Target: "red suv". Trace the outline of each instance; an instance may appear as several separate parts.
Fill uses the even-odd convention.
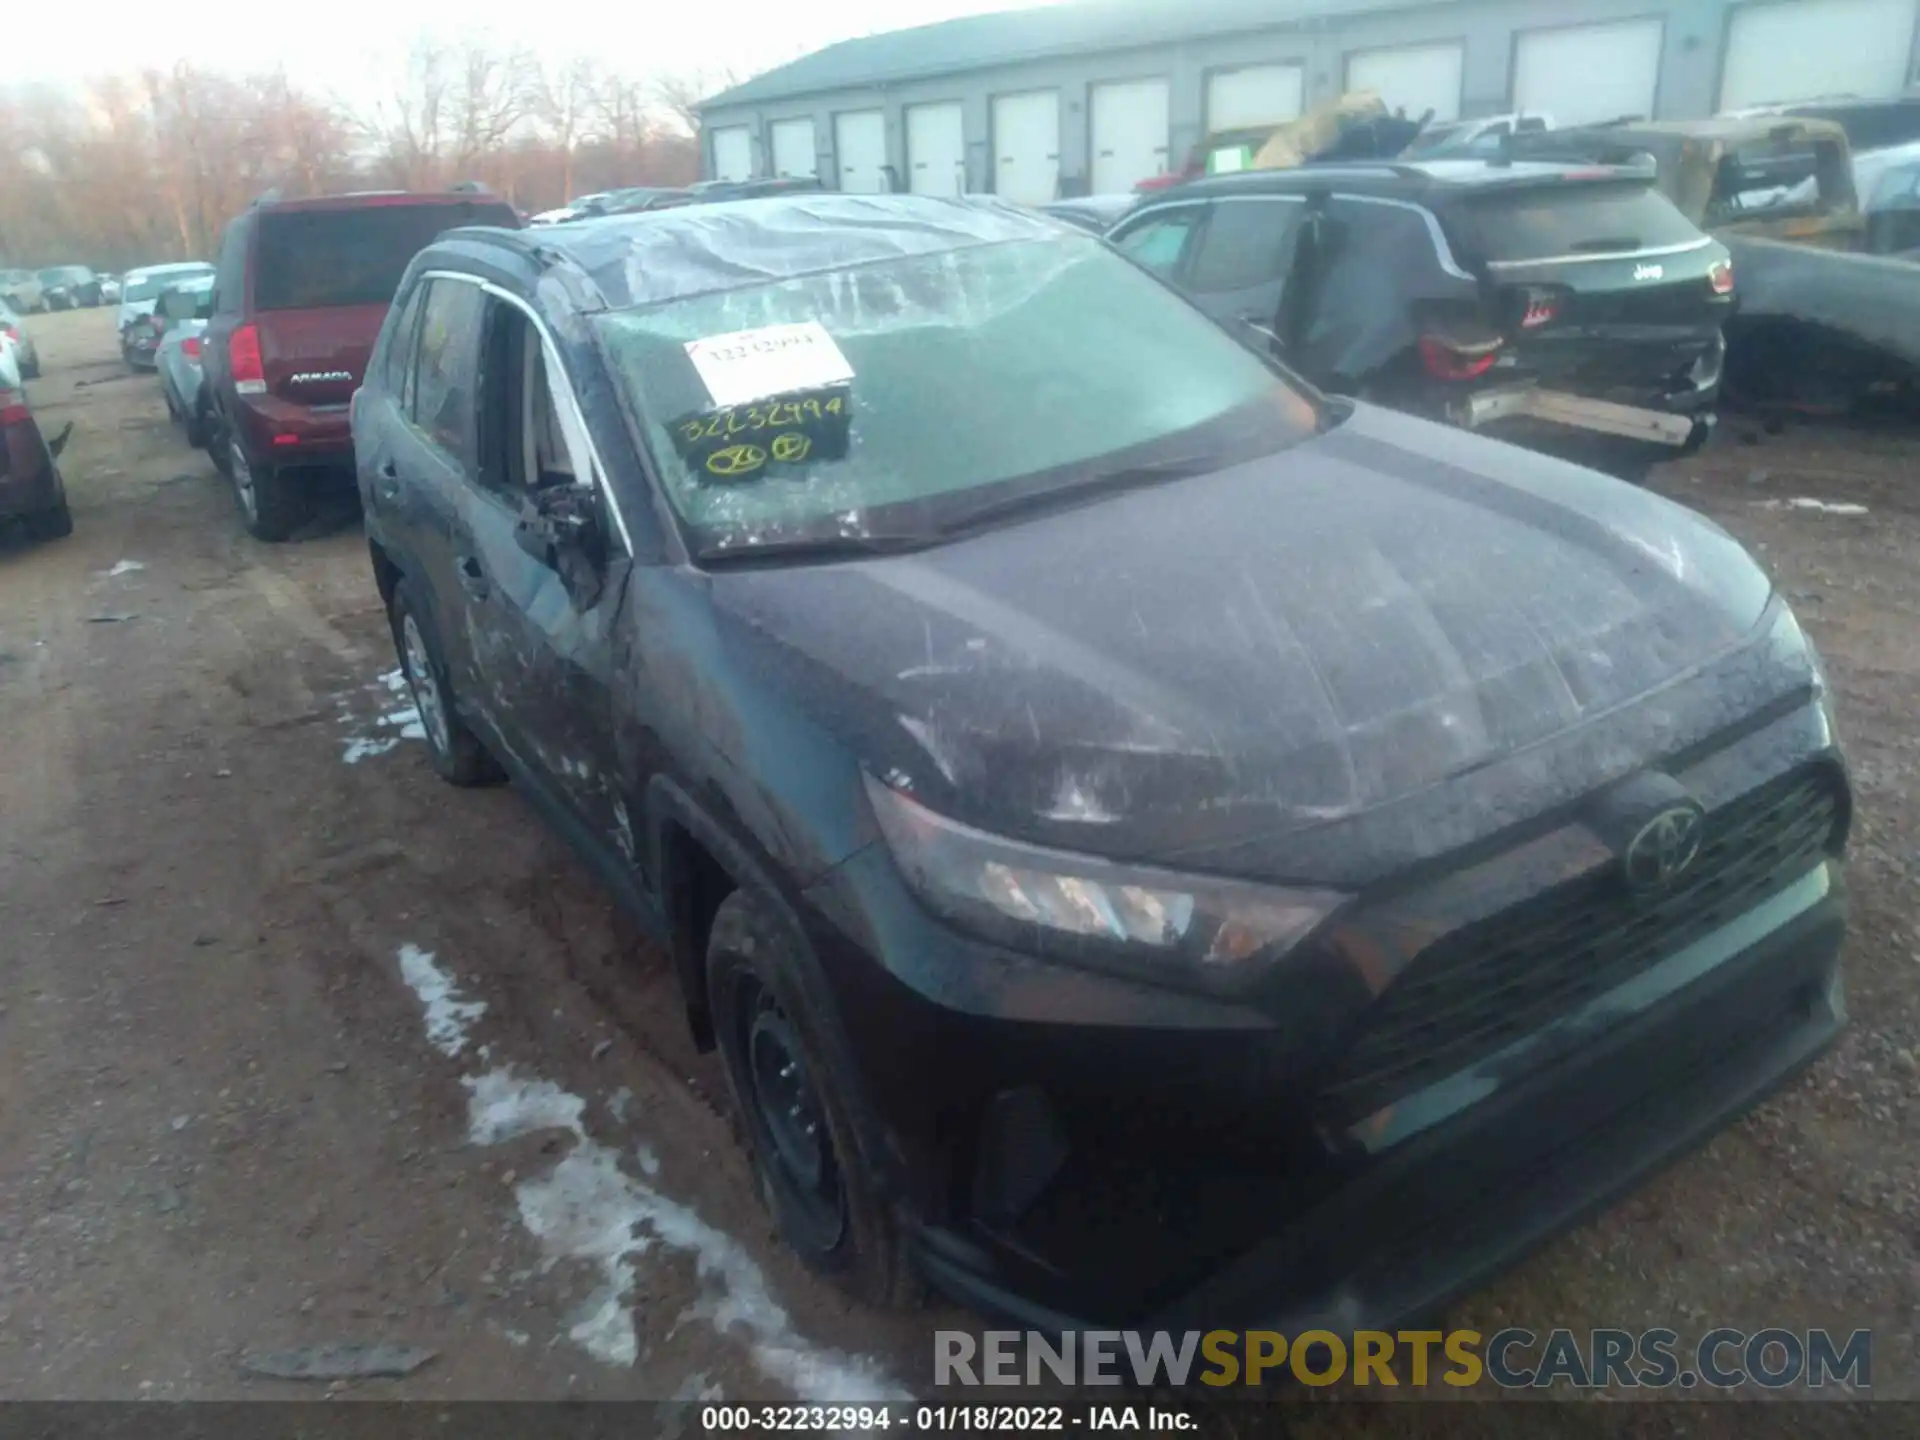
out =
[[[400,279],[413,256],[443,230],[472,225],[520,228],[518,213],[505,201],[476,186],[443,193],[381,192],[289,200],[266,197],[228,224],[221,243],[203,359],[214,427],[208,451],[230,480],[247,529],[262,540],[285,540],[307,517],[316,487],[332,477],[350,484],[352,471],[349,405]]]

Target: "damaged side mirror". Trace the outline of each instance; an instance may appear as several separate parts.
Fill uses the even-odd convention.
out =
[[[575,484],[552,485],[533,491],[524,502],[514,530],[518,547],[536,562],[557,573],[577,608],[590,608],[599,598],[606,562],[605,532],[601,521],[597,495],[591,485]]]

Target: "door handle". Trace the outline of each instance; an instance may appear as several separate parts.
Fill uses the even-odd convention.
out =
[[[461,585],[473,599],[485,599],[490,592],[491,584],[479,561],[474,556],[461,556],[456,564]]]

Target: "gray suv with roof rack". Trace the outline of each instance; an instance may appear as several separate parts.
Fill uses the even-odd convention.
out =
[[[1640,478],[1651,463],[1695,450],[1712,431],[1724,353],[1721,326],[1733,309],[1733,271],[1726,249],[1692,225],[1656,188],[1651,167],[1454,160],[1315,166],[1235,174],[1187,184],[1126,215],[1108,235],[1121,250],[1179,287],[1219,321],[1256,334],[1289,366],[1328,391],[1358,396]]]

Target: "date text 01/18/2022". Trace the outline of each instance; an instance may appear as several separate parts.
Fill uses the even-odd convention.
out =
[[[1142,1431],[1164,1433],[1188,1432],[1199,1428],[1196,1418],[1185,1411],[1150,1405],[1125,1403],[1088,1405],[912,1405],[710,1405],[701,1407],[701,1427],[707,1434],[800,1431],[885,1434],[897,1430],[907,1433],[960,1433]]]

